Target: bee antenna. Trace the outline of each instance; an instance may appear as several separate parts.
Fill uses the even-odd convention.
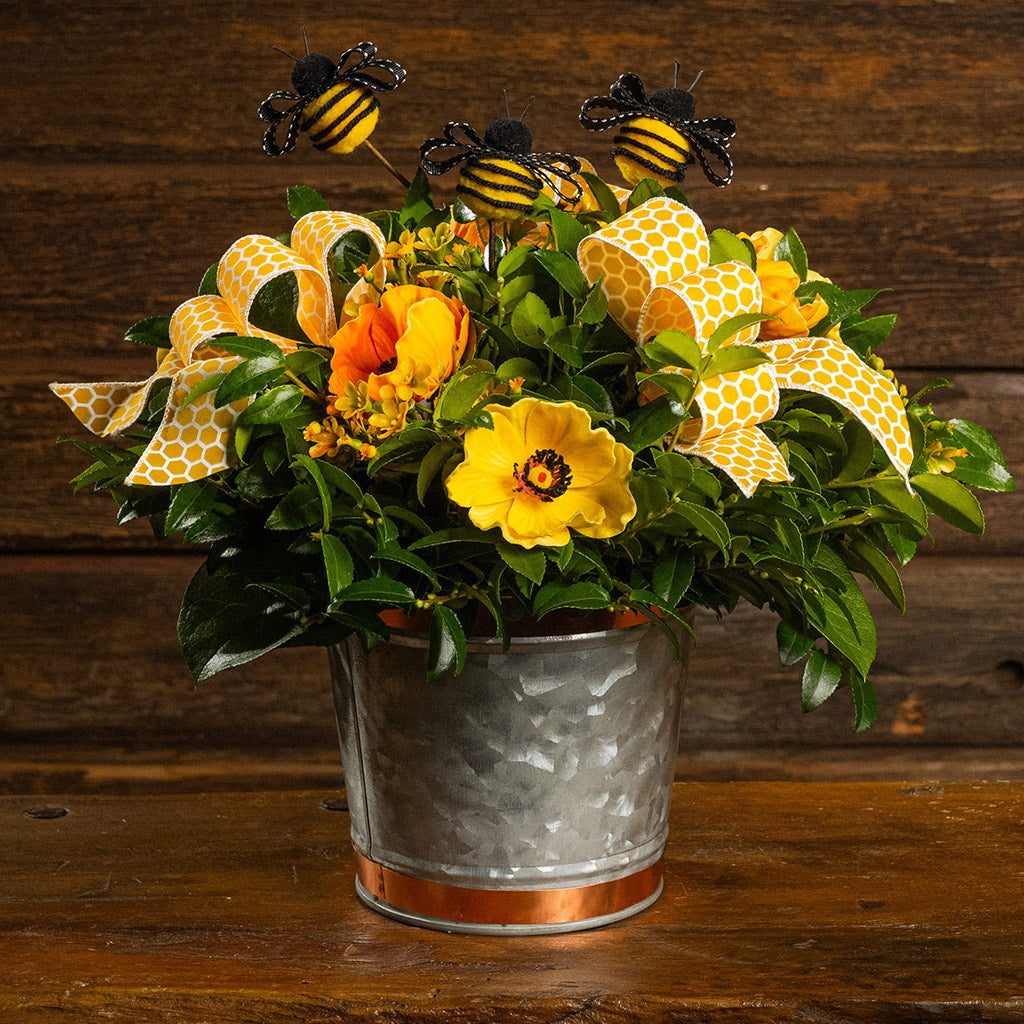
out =
[[[687,91],[692,93],[693,90],[704,73],[702,69],[697,75],[693,82]]]
[[[531,96],[519,120],[522,122],[525,121],[525,116],[531,105],[535,97]]]
[[[310,53],[308,42],[307,34],[305,25],[301,28],[304,44],[307,57]]]
[[[287,57],[293,61],[293,62],[298,63],[298,59],[289,53],[276,46],[271,47],[279,53]]]
[[[678,76],[679,69],[680,65],[678,60],[674,62],[674,67],[673,88],[677,88]]]
[[[506,111],[507,118],[511,119],[511,118],[507,93],[507,88],[503,88],[503,93]]]

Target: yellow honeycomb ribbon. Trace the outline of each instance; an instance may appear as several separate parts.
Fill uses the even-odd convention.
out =
[[[353,231],[367,235],[378,252],[372,278],[383,282],[385,240],[379,228],[363,216],[327,211],[307,214],[294,225],[290,248],[267,236],[249,235],[230,246],[217,267],[218,294],[193,297],[178,307],[170,320],[171,347],[154,373],[146,381],[81,384],[50,384],[51,390],[62,399],[89,430],[103,437],[122,433],[139,419],[155,383],[170,378],[171,384],[164,415],[159,428],[126,482],[130,484],[171,485],[202,479],[232,464],[231,431],[248,398],[217,409],[212,391],[181,407],[190,390],[205,378],[238,365],[242,358],[216,350],[215,338],[226,335],[269,338],[285,352],[293,351],[301,340],[283,337],[251,324],[250,315],[259,290],[281,274],[294,274],[299,292],[296,319],[306,339],[316,345],[327,346],[339,325],[330,287],[329,262],[332,249],[341,238]],[[373,287],[361,280],[349,294],[357,302],[369,298]]]
[[[906,481],[913,453],[904,407],[892,382],[867,366],[844,343],[817,336],[758,342],[757,323],[740,329],[726,344],[752,345],[772,358],[770,363],[700,381],[693,396],[701,416],[683,425],[678,448],[685,453],[699,455],[729,474],[748,497],[762,480],[779,481],[792,479],[781,453],[757,426],[777,413],[780,387],[815,392],[832,399],[860,419],[878,441],[896,469]],[[640,345],[669,327],[691,334],[705,353],[715,328],[730,318],[761,311],[761,286],[753,269],[735,260],[711,266],[709,241],[704,225],[691,209],[665,196],[648,201],[581,241],[577,252],[580,265],[591,284],[601,279],[611,315]]]

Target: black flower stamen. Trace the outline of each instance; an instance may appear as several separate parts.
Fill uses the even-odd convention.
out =
[[[561,456],[552,449],[536,450],[520,469],[518,463],[514,464],[513,471],[517,484],[514,491],[530,493],[543,501],[551,501],[566,492],[572,481],[571,469]]]

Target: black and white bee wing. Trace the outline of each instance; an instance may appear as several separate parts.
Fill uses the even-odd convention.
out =
[[[720,117],[710,118],[680,123],[677,127],[692,142],[696,157],[709,181],[718,186],[728,185],[731,180],[733,172],[733,164],[727,148],[736,131],[735,122],[728,118]],[[707,156],[714,158],[718,166],[713,166]]]
[[[340,57],[336,67],[335,77],[339,80],[344,80],[360,86],[378,91],[391,91],[403,83],[406,77],[406,69],[396,62],[381,58],[376,60],[376,46],[370,42],[363,42],[348,50]],[[383,70],[392,77],[389,81],[365,72],[370,68]],[[357,54],[361,57],[357,62],[346,68],[352,57]]]
[[[425,172],[432,175],[443,174],[471,155],[473,150],[491,151],[485,148],[483,141],[469,124],[461,122],[450,122],[444,127],[442,137],[434,137],[424,142],[421,147],[421,162]],[[429,155],[434,151],[458,150],[439,159],[431,159]],[[469,141],[462,141],[455,136],[460,131]]]
[[[637,108],[647,107],[648,99],[642,81],[635,73],[626,72],[610,87],[610,98],[619,103]]]
[[[612,85],[608,96],[592,97],[584,102],[579,115],[582,125],[589,130],[600,131],[618,125],[635,116],[648,105],[644,87],[639,77],[633,73],[627,71]],[[609,116],[595,117],[590,113],[595,110],[608,110],[613,112]]]
[[[287,91],[277,91],[268,96],[259,107],[258,115],[261,120],[270,124],[263,138],[262,146],[265,153],[271,156],[278,156],[294,147],[299,133],[300,119],[305,103],[302,97]],[[291,120],[287,128],[283,145],[278,145],[276,137],[279,124],[290,116]],[[291,104],[284,110],[278,110],[273,104],[279,100],[287,100]]]
[[[557,152],[530,154],[528,158],[530,167],[543,179],[551,190],[565,202],[575,203],[583,196],[583,186],[576,177],[582,170],[581,161],[573,155]],[[566,192],[565,186],[571,186],[571,192]]]

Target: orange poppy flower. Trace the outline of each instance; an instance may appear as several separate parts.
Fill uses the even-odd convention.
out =
[[[403,285],[384,291],[379,305],[370,303],[360,306],[357,315],[341,327],[330,341],[334,352],[331,364],[330,392],[341,397],[347,385],[366,381],[368,397],[373,401],[380,401],[382,385],[390,385],[400,390],[408,388],[407,398],[427,399],[451,376],[470,344],[473,334],[472,322],[465,304],[436,290],[412,285]]]

